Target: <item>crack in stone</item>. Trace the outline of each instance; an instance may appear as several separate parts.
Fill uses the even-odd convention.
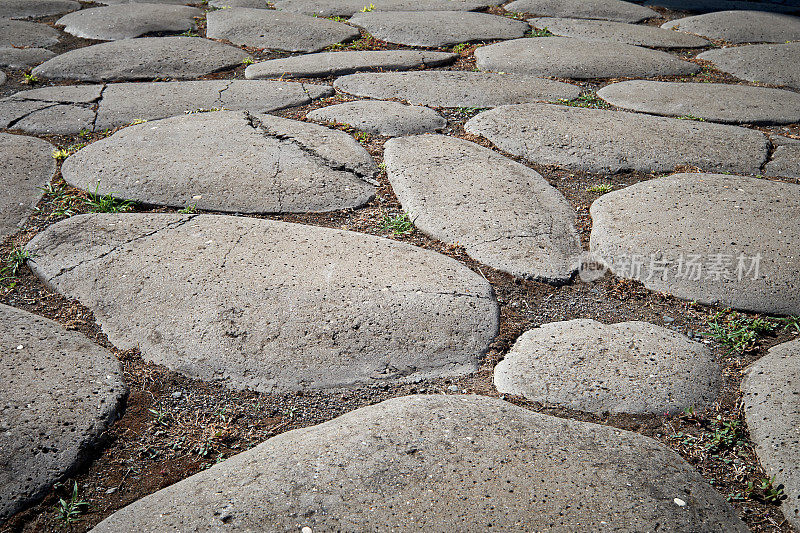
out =
[[[94,117],[91,123],[91,131],[93,132],[95,131],[96,123],[99,117],[100,105],[102,101],[104,93],[108,85],[104,83],[101,88],[98,98],[93,101],[94,105]]]
[[[224,107],[224,102],[222,94],[230,88],[235,80],[229,80],[222,89],[219,90],[217,100],[219,103],[220,108]]]
[[[7,124],[6,129],[12,129],[18,123],[28,117],[34,114],[45,110],[50,109],[59,105],[65,105],[58,103],[53,103],[50,105],[48,105],[42,108],[36,109],[22,115],[12,120]],[[28,101],[32,101],[43,102],[37,100],[25,100]]]

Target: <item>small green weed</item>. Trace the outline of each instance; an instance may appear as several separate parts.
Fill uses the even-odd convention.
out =
[[[254,64],[254,59],[251,57],[249,56],[242,60],[242,64],[245,66],[248,66]]]
[[[611,192],[613,189],[613,185],[609,183],[605,183],[597,185],[587,188],[587,191],[595,193],[604,194]]]
[[[463,117],[470,118],[476,115],[486,108],[474,107],[455,107],[455,112]]]
[[[719,416],[712,422],[713,431],[707,435],[707,440],[704,445],[705,449],[710,452],[715,453],[731,449],[735,446],[742,443],[744,437],[740,421],[736,420],[724,420]]]
[[[702,118],[689,114],[677,117],[678,119],[685,120],[690,120],[702,122],[705,122],[706,120]]]
[[[325,49],[329,51],[352,50],[369,50],[377,46],[379,42],[375,38],[368,34],[366,34],[359,39],[346,43],[337,43],[329,46]]]
[[[453,45],[452,51],[453,53],[460,54],[469,48],[469,43],[461,43],[454,46]]]
[[[59,161],[63,160],[87,145],[87,143],[75,143],[66,147],[58,149],[53,150],[52,155],[53,158]]]
[[[775,476],[771,478],[763,478],[760,482],[756,483],[750,481],[747,485],[747,492],[750,498],[774,504],[779,504],[788,497],[784,492],[784,484],[775,485]]]
[[[51,216],[59,217],[60,216],[71,216],[77,213],[77,207],[83,203],[83,198],[72,193],[67,186],[62,184],[58,185],[48,184],[47,186],[39,188],[43,193],[46,200],[53,203],[53,212]]]
[[[359,11],[363,13],[374,11],[373,10],[375,9],[375,5],[371,3],[367,6],[365,6]]]
[[[178,213],[183,214],[196,214],[197,212],[196,204],[191,204],[178,211]]]
[[[505,12],[503,15],[506,17],[511,18],[517,20],[524,20],[525,18],[525,14],[521,12]]]
[[[27,85],[31,85],[39,82],[39,78],[34,75],[29,73],[23,73],[23,78],[22,83]]]
[[[35,257],[29,251],[16,246],[9,254],[3,262],[0,268],[0,286],[7,289],[12,289],[18,281],[17,275],[26,261]]]
[[[610,105],[593,93],[585,93],[572,100],[563,99],[559,99],[557,103],[568,106],[586,108],[609,108]]]
[[[369,134],[365,132],[361,131],[358,131],[354,133],[354,135],[355,139],[361,143],[365,143],[369,142],[370,138]]]
[[[798,317],[790,317],[790,319],[750,318],[739,313],[730,311],[721,311],[706,321],[710,331],[708,335],[716,340],[726,347],[728,354],[740,355],[754,349],[757,341],[760,336],[778,331],[783,326],[786,331],[796,326]]]
[[[77,482],[73,481],[73,486],[70,498],[67,500],[60,498],[56,509],[58,513],[58,518],[62,521],[65,526],[71,527],[72,524],[81,521],[80,517],[88,507],[88,503],[78,499],[78,486]]]
[[[402,235],[410,232],[414,230],[413,222],[406,212],[392,216],[386,213],[381,220],[380,229],[384,231],[390,231],[395,235]]]
[[[555,35],[546,27],[541,28],[543,29],[533,28],[529,33],[529,37],[547,37]]]
[[[134,207],[134,202],[114,198],[113,193],[101,196],[98,192],[99,190],[99,182],[94,193],[89,192],[89,198],[83,201],[90,212],[97,213],[121,213],[131,211]]]
[[[199,37],[199,35],[196,31],[188,30],[179,34],[180,36],[193,37]]]

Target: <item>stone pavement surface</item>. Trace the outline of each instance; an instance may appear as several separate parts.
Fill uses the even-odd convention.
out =
[[[401,136],[436,132],[441,130],[447,125],[447,121],[440,115],[430,108],[422,106],[409,106],[394,102],[390,102],[366,100],[328,106],[314,111],[307,115],[308,119],[323,122],[347,124],[359,130],[378,135],[391,136]]]
[[[716,12],[669,21],[660,27],[664,28],[694,34],[735,44],[764,42],[769,43],[783,43],[790,41],[800,40],[800,17],[766,12],[736,10]]]
[[[0,182],[3,186],[0,190],[0,239],[15,232],[20,224],[29,216],[42,194],[38,187],[46,187],[56,170],[56,164],[52,157],[53,146],[49,143],[37,138],[0,133]]]
[[[373,5],[373,11],[473,11],[500,4],[503,0],[372,0],[368,3],[363,0],[276,0],[273,4],[277,10],[287,11],[324,17],[338,16],[348,17],[361,12]],[[222,3],[226,0],[218,0]]]
[[[529,18],[528,22],[532,27],[542,30],[547,29],[556,36],[571,37],[593,40],[617,42],[624,44],[662,48],[697,48],[710,46],[709,41],[701,37],[679,33],[649,26],[608,21],[550,17]]]
[[[775,148],[770,161],[764,168],[766,174],[770,175],[800,178],[800,139],[780,137],[773,137],[773,144]]]
[[[16,19],[35,18],[61,14],[80,9],[81,5],[79,2],[71,0],[3,0],[0,4],[0,19]]]
[[[526,12],[537,16],[558,17],[567,17],[583,19],[597,19],[631,23],[639,22],[649,18],[658,17],[658,13],[651,9],[621,0],[516,0],[504,6],[507,11],[514,12]]]
[[[196,24],[192,18],[202,16],[202,10],[185,6],[165,5],[142,3],[127,3],[112,6],[87,9],[71,13],[59,19],[56,24],[63,27],[64,31],[81,38],[100,40],[113,40],[134,38],[153,32],[178,33],[196,29]]]
[[[774,85],[800,88],[800,43],[790,43],[786,44],[770,44],[750,45],[709,50],[698,55],[698,59],[709,61],[721,70],[744,80]]]
[[[49,50],[42,48],[28,48],[0,47],[0,67],[5,67],[15,69],[23,69],[29,67],[35,66],[52,58],[56,55]]]
[[[45,47],[50,46],[59,42],[60,36],[59,32],[52,28],[43,24],[31,22],[6,19],[0,18],[0,47]]]

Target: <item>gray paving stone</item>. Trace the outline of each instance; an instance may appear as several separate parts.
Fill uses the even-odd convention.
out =
[[[6,75],[4,72],[0,71],[0,85],[3,85],[6,81]]]
[[[783,4],[772,2],[754,2],[751,0],[645,0],[644,6],[658,6],[681,11],[698,12],[702,13],[729,10],[754,10],[770,12],[788,13],[797,12],[799,8],[794,2],[790,1]]]
[[[800,393],[797,388],[800,381],[800,339],[772,347],[766,355],[747,368],[741,387],[744,394],[744,410],[749,432],[760,462],[769,477],[775,476],[775,485],[782,484],[787,498],[781,505],[784,516],[795,529],[800,529],[800,446],[800,436],[797,431],[800,426]]]
[[[369,153],[347,133],[312,124],[265,115],[249,115],[240,111],[220,111],[181,116],[130,126],[69,156],[62,166],[62,175],[67,182],[77,187],[150,204],[182,207],[193,205],[200,209],[242,213],[317,212],[358,207],[370,200],[375,193],[372,177],[378,171]]]
[[[127,506],[96,526],[96,533],[160,530],[237,528],[256,531],[265,524],[282,531],[365,531],[377,525],[396,531],[449,531],[455,523],[463,531],[530,529],[538,531],[652,531],[660,529],[671,531],[745,532],[749,531],[723,497],[673,451],[647,437],[614,428],[539,414],[493,398],[478,396],[412,396],[393,399],[357,410],[320,425],[284,433],[196,475]],[[675,504],[678,497],[686,506]]]
[[[381,51],[348,51],[315,53],[264,61],[248,66],[245,71],[245,78],[250,79],[281,78],[304,78],[338,76],[361,71],[380,70],[407,70],[418,67],[435,67],[452,63],[458,56],[453,53],[405,50],[383,50]]]
[[[348,75],[337,79],[334,83],[334,87],[344,92],[358,96],[380,99],[401,99],[411,103],[439,107],[491,107],[514,103],[576,98],[580,93],[580,89],[576,86],[556,81],[530,77],[497,73],[488,73],[465,71],[416,71],[395,73],[365,73]]]
[[[96,3],[107,5],[116,5],[136,3],[146,3],[153,4],[172,5],[197,4],[203,4],[202,0],[198,2],[197,0],[96,0]]]
[[[330,45],[358,38],[360,34],[357,29],[339,22],[297,14],[272,10],[240,8],[231,8],[208,12],[207,17],[207,34],[209,38],[227,40],[235,44],[251,47],[300,52],[316,52]]]
[[[800,186],[762,179],[720,174],[678,174],[643,182],[602,196],[592,204],[590,211],[593,222],[590,249],[602,258],[618,277],[637,279],[653,290],[708,304],[776,314],[799,314],[800,308],[800,222]]]
[[[329,106],[315,110],[307,115],[308,119],[323,122],[343,123],[354,127],[359,130],[378,135],[391,136],[400,136],[434,132],[442,130],[447,124],[446,120],[440,115],[431,109],[423,106],[409,106],[394,102],[363,100]]]
[[[4,450],[0,472],[0,523],[47,493],[55,484],[87,458],[107,428],[119,415],[127,393],[120,364],[110,352],[90,342],[81,333],[68,331],[55,322],[0,304],[0,343],[3,355],[0,365],[0,449]]]
[[[138,346],[145,359],[202,380],[261,391],[327,388],[471,373],[498,330],[498,307],[488,282],[453,259],[423,249],[378,237],[312,226],[244,217],[201,215],[142,214],[75,216],[49,227],[26,246],[37,255],[33,270],[51,287],[89,307],[111,342],[122,349]]]
[[[44,24],[32,22],[12,20],[4,19],[0,18],[0,47],[45,47],[53,45],[59,42],[60,35],[58,31]]]
[[[500,393],[519,395],[541,404],[595,413],[680,414],[685,408],[693,407],[700,411],[711,405],[718,395],[721,382],[721,369],[706,345],[691,340],[682,334],[645,322],[634,321],[607,325],[587,318],[546,324],[524,333],[494,370],[494,383]]]
[[[639,22],[646,19],[660,17],[659,13],[651,9],[621,0],[517,0],[503,6],[508,12],[526,12],[538,16],[609,20],[630,23]]]
[[[349,17],[372,5],[375,11],[469,11],[479,10],[494,5],[500,5],[504,0],[372,0],[368,2],[361,0],[275,0],[275,9],[325,17],[334,16]]]
[[[43,192],[37,188],[46,186],[55,172],[56,165],[52,155],[54,148],[50,143],[37,138],[0,133],[0,184],[0,236],[0,240],[17,231],[19,225],[27,219]]]
[[[790,43],[788,44],[773,44],[751,45],[710,50],[699,54],[698,58],[712,62],[716,67],[737,77],[745,80],[781,86],[800,88],[800,43]]]
[[[700,71],[700,65],[682,60],[668,53],[620,43],[604,42],[601,47],[594,41],[565,37],[544,37],[512,40],[478,48],[475,52],[477,66],[482,70],[577,79],[666,76],[691,74]]]
[[[528,19],[528,23],[533,27],[540,29],[546,28],[552,33],[557,36],[569,37],[601,41],[607,41],[640,46],[664,48],[694,48],[710,46],[710,42],[700,37],[661,29],[646,25],[632,24],[610,21],[567,18],[542,17]]]
[[[193,17],[201,17],[203,12],[197,8],[177,5],[165,5],[146,3],[126,3],[117,5],[87,9],[71,13],[59,19],[56,24],[64,27],[64,31],[73,35],[87,39],[106,40],[115,40],[135,38],[150,33],[160,32],[167,33],[177,33],[197,29]]]
[[[23,69],[37,65],[54,57],[56,54],[44,48],[24,48],[0,47],[0,67],[5,67],[15,69]]]
[[[250,54],[237,48],[205,39],[192,37],[153,37],[151,38],[128,39],[97,44],[73,50],[55,57],[33,69],[32,73],[38,77],[53,79],[72,79],[84,81],[107,81],[164,78],[192,78],[240,65]]]
[[[800,40],[800,18],[789,15],[757,11],[735,10],[730,10],[697,15],[669,21],[661,26],[661,28],[699,35],[713,39],[723,40],[732,43],[753,43],[757,42],[778,43]]]
[[[500,39],[515,39],[523,37],[529,29],[528,23],[512,19],[488,14],[463,11],[373,11],[364,13],[358,13],[349,19],[351,23],[364,29],[379,40],[410,46],[435,47],[444,47],[460,43]]]
[[[81,8],[81,3],[71,0],[3,0],[0,4],[0,19],[15,19],[36,18],[59,14],[77,10]]]
[[[404,209],[421,231],[447,243],[460,243],[471,257],[491,267],[525,278],[558,283],[569,281],[582,251],[575,226],[575,213],[564,197],[536,172],[491,150],[467,141],[440,135],[421,135],[390,140],[386,143],[384,157],[387,173],[393,189]]]
[[[597,92],[599,96],[614,106],[635,111],[660,115],[682,117],[689,116],[717,122],[736,124],[790,124],[800,122],[800,94],[786,90],[730,84],[663,82],[640,80],[633,80],[608,85]]]
[[[773,137],[772,142],[776,147],[773,153],[770,161],[765,167],[765,174],[773,176],[780,176],[800,178],[800,140],[780,137]]]
[[[545,104],[523,104],[501,107],[479,114],[466,123],[465,128],[469,133],[483,135],[501,149],[540,165],[558,165],[566,168],[596,172],[616,172],[628,170],[647,172],[670,172],[677,166],[690,165],[709,170],[758,174],[768,155],[768,141],[761,132],[734,126],[598,109],[591,109]]]

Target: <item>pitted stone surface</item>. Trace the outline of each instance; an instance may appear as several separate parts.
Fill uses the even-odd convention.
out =
[[[800,40],[800,18],[789,15],[759,11],[735,10],[729,10],[697,15],[669,21],[660,28],[679,31],[734,43],[754,43],[758,42],[777,43]]]
[[[771,139],[775,148],[770,161],[765,167],[765,174],[770,175],[800,178],[800,140],[776,136]]]
[[[748,532],[726,500],[672,450],[645,436],[604,426],[539,414],[496,399],[479,396],[412,396],[393,399],[356,410],[318,426],[286,432],[189,478],[129,505],[96,526],[95,533],[164,530],[224,529],[260,530],[265,523],[280,531],[365,531],[379,525],[394,531],[450,531],[455,523],[461,531],[528,529],[538,531],[656,531]],[[676,497],[687,503],[682,507],[675,504]]]
[[[195,29],[196,25],[192,17],[202,16],[202,11],[193,7],[145,3],[127,3],[111,6],[87,9],[71,13],[59,19],[55,24],[64,26],[64,31],[82,38],[101,40],[114,40],[134,38],[153,32],[178,33]]]
[[[358,96],[380,99],[401,99],[411,103],[439,107],[491,107],[508,104],[563,99],[572,99],[580,95],[580,87],[560,82],[538,78],[498,73],[488,73],[464,71],[418,71],[420,72],[380,73],[365,73],[348,75],[337,79],[334,83],[334,87],[344,92]]]
[[[494,5],[500,5],[504,0],[372,0],[366,3],[362,0],[275,0],[275,9],[325,17],[334,16],[348,17],[361,12],[366,7],[372,5],[376,11],[472,11],[481,9]]]
[[[592,204],[590,211],[593,222],[590,244],[592,252],[598,254],[618,277],[637,279],[650,289],[707,304],[778,314],[800,314],[800,226],[800,186],[750,177],[716,174],[676,174],[639,183],[602,196]]]
[[[461,11],[372,11],[356,14],[350,19],[351,23],[363,28],[376,38],[388,42],[411,46],[434,47],[444,47],[460,43],[477,41],[521,38],[529,29],[528,23],[490,14]]]
[[[359,130],[374,134],[388,136],[400,136],[434,132],[439,131],[447,125],[447,121],[440,115],[431,109],[423,106],[409,106],[394,102],[364,100],[333,105],[318,109],[308,114],[307,118],[315,121],[341,123],[352,126]]]
[[[800,432],[800,387],[800,339],[775,346],[769,350],[768,354],[757,361],[746,370],[742,385],[744,408],[748,428],[760,462],[769,478],[775,476],[775,485],[783,484],[786,498],[781,505],[784,516],[796,529],[800,529]]]
[[[168,5],[200,4],[204,3],[193,0],[97,0],[95,3],[107,5],[116,5],[134,3],[144,3]]]
[[[645,0],[644,6],[657,6],[675,10],[701,13],[728,10],[754,10],[770,12],[788,13],[797,12],[799,8],[790,1],[783,4],[771,2],[754,2],[751,0]]]
[[[635,111],[660,115],[682,117],[696,117],[711,121],[736,124],[742,123],[761,124],[790,124],[800,122],[800,94],[786,90],[730,84],[663,82],[640,80],[633,80],[608,85],[597,92],[599,96],[614,106]]]
[[[56,54],[44,48],[26,48],[0,47],[0,67],[5,67],[15,69],[23,69],[37,65],[56,56]]]
[[[525,278],[554,282],[564,282],[570,279],[582,251],[575,226],[575,213],[565,198],[538,173],[491,150],[467,141],[440,135],[422,135],[391,140],[386,143],[384,157],[387,173],[393,189],[403,207],[419,229],[437,239],[462,245],[471,257],[491,267]]]
[[[597,19],[631,23],[639,22],[646,19],[660,17],[659,13],[651,9],[621,0],[516,0],[504,6],[508,12],[526,12],[537,16],[577,18],[586,19]]]
[[[700,37],[661,29],[650,26],[609,21],[568,18],[543,17],[528,19],[528,23],[533,27],[540,29],[546,28],[552,33],[557,36],[603,41],[607,41],[640,46],[664,48],[693,48],[710,46],[710,42]]]
[[[376,70],[407,70],[418,67],[435,67],[452,63],[458,56],[454,54],[439,52],[404,50],[387,50],[385,51],[349,51],[308,54],[264,61],[248,66],[245,71],[245,78],[250,79],[279,78],[303,78],[337,76],[363,71]]]
[[[81,3],[71,0],[3,0],[0,4],[0,19],[15,19],[36,18],[59,14],[77,10],[81,8]]]
[[[53,485],[85,460],[105,430],[120,413],[127,391],[122,378],[122,368],[112,353],[90,342],[82,333],[67,331],[57,323],[17,309],[0,304],[0,448],[4,451],[0,467],[0,523],[51,490]]]
[[[314,99],[333,94],[332,87],[326,86],[274,81],[211,80],[201,81],[138,83],[117,83],[109,85],[57,86],[21,92],[0,101],[0,127],[12,127],[35,133],[67,134],[77,133],[84,128],[97,131],[129,124],[137,120],[153,120],[201,110],[217,109],[244,110],[253,113],[262,113],[310,103]],[[91,106],[99,100],[97,113]]]
[[[210,0],[208,5],[218,8],[232,8],[236,7],[247,8],[251,8],[268,9],[269,7],[266,0]]]
[[[235,44],[251,47],[304,52],[316,52],[330,45],[360,37],[358,30],[345,24],[325,19],[274,10],[239,8],[231,8],[208,12],[207,17],[207,34],[210,39],[225,39]]]
[[[112,344],[123,349],[138,346],[144,358],[199,379],[263,392],[338,387],[377,382],[393,382],[470,373],[477,368],[478,359],[498,332],[498,307],[489,284],[482,277],[446,256],[383,238],[325,228],[243,217],[204,215],[144,214],[74,216],[49,227],[26,246],[36,257],[34,272],[51,287],[90,308]]]
[[[0,47],[45,47],[53,45],[59,42],[59,32],[52,28],[44,24],[24,21],[10,20],[0,18]]]
[[[593,320],[578,319],[546,324],[524,333],[494,370],[494,383],[500,393],[519,395],[541,404],[595,413],[678,414],[690,406],[700,410],[709,406],[717,397],[721,383],[721,370],[708,347],[681,334],[649,323],[636,321],[606,325]]]
[[[0,133],[0,203],[0,240],[17,231],[19,225],[29,216],[42,194],[38,188],[46,185],[52,177],[56,169],[56,165],[52,155],[54,148],[50,143],[37,138]]]
[[[375,187],[370,182],[377,169],[369,153],[347,133],[312,124],[265,115],[249,115],[239,111],[220,111],[175,117],[131,126],[92,144],[67,158],[62,167],[62,174],[67,183],[102,195],[109,194],[145,203],[178,207],[193,205],[200,209],[245,213],[290,212],[316,212],[358,207],[374,197]]]
[[[800,43],[791,43],[787,44],[773,44],[751,45],[710,50],[698,55],[699,59],[708,60],[721,70],[745,80],[781,86],[800,88]]]
[[[501,107],[481,113],[466,123],[465,128],[469,133],[483,135],[501,149],[540,165],[556,165],[568,168],[593,172],[616,172],[628,170],[647,172],[669,172],[682,165],[696,166],[702,169],[757,174],[767,157],[769,147],[767,139],[761,132],[735,126],[598,109],[591,109],[545,104],[523,104]]]
[[[0,85],[3,85],[6,81],[6,75],[4,72],[0,71]]]
[[[693,74],[701,69],[699,65],[685,61],[665,52],[620,43],[604,42],[601,47],[595,42],[583,39],[564,37],[544,37],[512,40],[478,48],[475,52],[477,66],[482,70],[517,73],[535,76],[548,76],[579,79],[634,77],[649,77]]]
[[[54,79],[74,79],[84,81],[107,81],[149,79],[166,77],[177,78],[191,78],[240,65],[249,55],[241,49],[206,39],[190,37],[154,37],[152,38],[128,39],[103,43],[73,50],[55,57],[35,68],[32,73],[38,77]]]

